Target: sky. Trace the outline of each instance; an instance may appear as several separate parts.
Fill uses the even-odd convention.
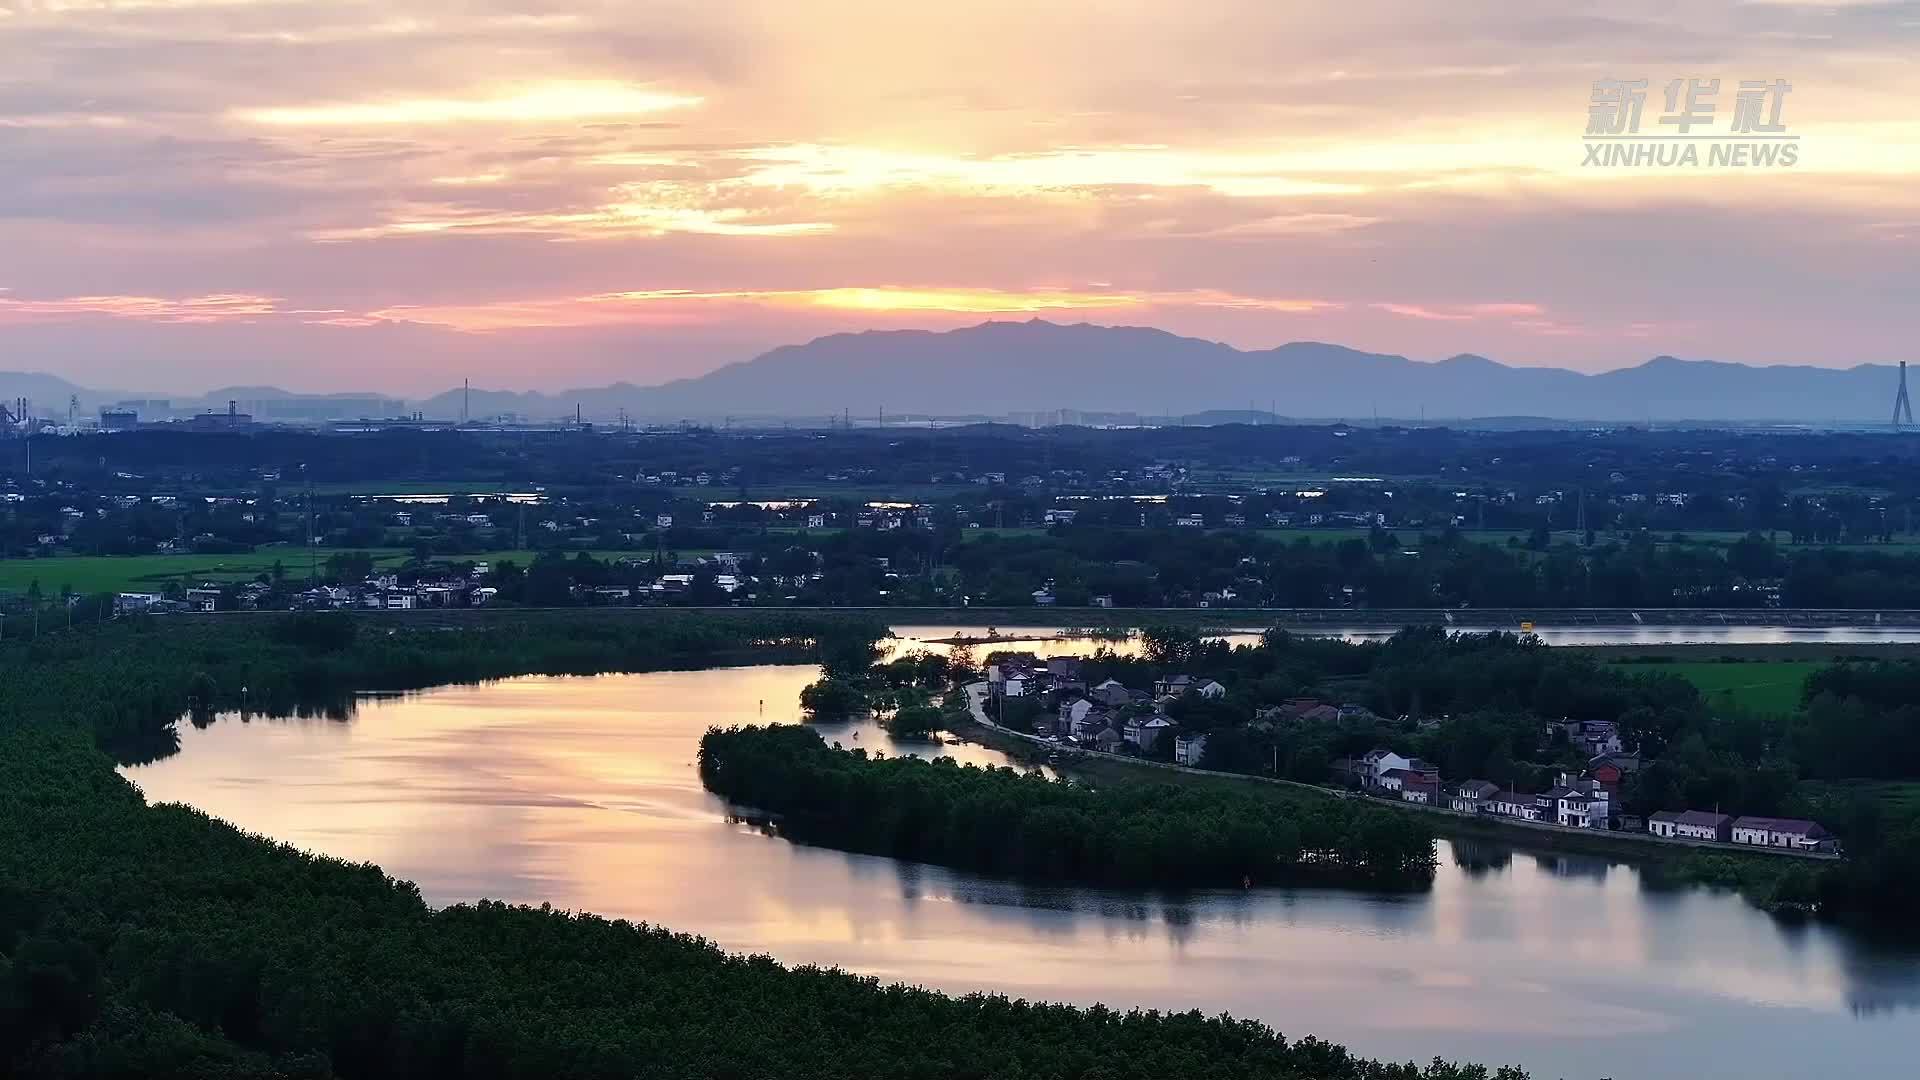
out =
[[[1844,366],[1909,356],[1920,280],[1920,3],[1515,3],[1505,0],[907,2],[670,0],[0,0],[0,370],[45,370],[93,387],[186,391],[233,384],[425,394],[454,385],[551,389],[679,378],[829,332],[1031,319],[1160,327],[1253,349],[1312,339],[1430,360],[1470,351],[1507,363],[1605,370],[1659,356]],[[1739,82],[1786,80],[1779,119],[1798,154],[1790,168],[1701,165],[1584,165],[1595,81],[1647,79],[1641,134],[1665,134],[1667,84],[1719,78],[1711,131],[1728,136]]]

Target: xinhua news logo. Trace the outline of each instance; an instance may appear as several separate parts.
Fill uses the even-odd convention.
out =
[[[1593,82],[1585,138],[1585,167],[1622,168],[1731,167],[1757,168],[1788,168],[1798,164],[1798,135],[1789,133],[1783,118],[1785,100],[1793,86],[1784,79],[1740,81],[1733,97],[1730,122],[1724,130],[1716,127],[1721,79],[1675,78],[1664,85],[1664,110],[1655,118],[1656,130],[1642,134],[1643,111],[1648,93],[1648,80],[1603,79]]]

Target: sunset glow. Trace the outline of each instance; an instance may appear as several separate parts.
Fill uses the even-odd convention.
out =
[[[1234,0],[1202,17],[1159,6],[971,4],[963,11],[850,3],[438,4],[235,0],[0,0],[0,314],[12,365],[111,383],[130,361],[163,387],[256,378],[265,333],[288,370],[263,373],[293,388],[434,391],[468,376],[502,386],[675,379],[827,332],[1039,316],[1151,325],[1255,348],[1308,338],[1429,359],[1470,351],[1511,363],[1609,369],[1657,355],[1839,366],[1896,359],[1908,349],[1920,210],[1912,48],[1920,24],[1891,4],[1630,2],[1590,20],[1499,3],[1315,5]],[[1649,79],[1648,124],[1666,80],[1694,76],[1738,80],[1787,78],[1793,167],[1600,169],[1582,162],[1591,84],[1614,77]]]
[[[420,99],[298,107],[247,109],[238,113],[241,120],[271,126],[302,127],[407,125],[416,126],[492,121],[510,124],[553,121],[583,121],[607,117],[632,116],[700,105],[698,97],[660,93],[612,83],[559,83],[504,95],[470,99]]]

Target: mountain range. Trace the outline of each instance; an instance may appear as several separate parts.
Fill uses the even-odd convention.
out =
[[[1431,421],[1520,416],[1569,421],[1762,421],[1853,424],[1885,422],[1900,378],[1894,366],[1763,366],[1662,357],[1596,375],[1551,367],[1517,367],[1469,354],[1430,363],[1313,341],[1251,351],[1149,328],[1032,322],[994,322],[943,332],[907,330],[837,334],[777,349],[699,376],[647,387],[630,383],[549,393],[471,390],[465,399],[469,416],[571,417],[577,405],[589,419],[606,420],[621,410],[637,420],[893,415],[976,416],[1070,412],[1177,417],[1214,410],[1247,409],[1297,419],[1425,418]],[[224,408],[227,400],[286,403],[287,414],[379,404],[390,412],[415,409],[437,419],[462,416],[462,389],[404,403],[376,394],[300,395],[268,387],[244,387],[173,398],[174,409]],[[77,396],[87,410],[122,399],[166,396],[85,389],[51,375],[0,373],[0,396],[33,398],[43,416]]]

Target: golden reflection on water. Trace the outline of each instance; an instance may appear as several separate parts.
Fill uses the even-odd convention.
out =
[[[1804,1075],[1842,1045],[1850,1066],[1876,1063],[1919,1035],[1915,964],[1874,954],[1825,928],[1787,929],[1725,894],[1647,891],[1632,868],[1588,857],[1515,852],[1492,844],[1443,845],[1441,872],[1430,894],[1387,897],[1331,890],[1230,891],[1170,896],[1037,887],[790,844],[730,819],[725,805],[702,790],[694,764],[698,737],[711,724],[797,721],[797,693],[817,672],[804,665],[579,678],[526,678],[363,701],[347,720],[220,717],[205,729],[182,728],[180,754],[127,772],[154,801],[185,801],[256,832],[413,879],[435,904],[489,897],[647,920],[794,963],[828,964],[955,992],[989,989],[1029,998],[1230,1011],[1395,1058],[1456,1057],[1533,1065],[1537,1075],[1666,1077]],[[861,723],[824,729],[829,740],[891,753],[934,749],[896,745],[876,726]],[[1003,763],[997,752],[966,744],[939,749],[973,763]]]

